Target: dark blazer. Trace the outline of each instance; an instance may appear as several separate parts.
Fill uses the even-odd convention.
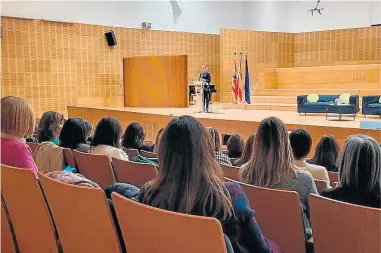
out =
[[[326,190],[321,193],[322,196],[325,197],[336,200],[353,204],[377,208],[381,208],[380,197],[380,192],[364,192],[363,190],[350,188],[348,187],[339,187],[335,188],[331,188]]]
[[[232,201],[234,212],[234,216],[224,220],[214,217],[220,220],[224,233],[229,238],[235,253],[246,253],[253,252],[258,253],[281,252],[278,246],[273,242],[269,241],[263,236],[254,216],[255,212],[250,208],[248,200],[241,186],[237,183],[230,183],[224,183],[230,194]],[[202,203],[199,203],[200,209],[196,207],[190,214],[203,216],[201,209]],[[143,197],[145,192],[144,185],[137,200],[143,203]],[[158,194],[160,190],[157,190],[154,194]],[[150,205],[149,200],[146,204]],[[207,205],[205,206],[214,206],[212,205]]]

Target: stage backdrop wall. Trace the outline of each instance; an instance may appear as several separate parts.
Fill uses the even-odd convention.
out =
[[[231,29],[221,29],[220,39],[221,55],[221,101],[226,102],[232,101],[231,89],[233,56],[234,52],[240,52],[247,53],[249,58],[250,83],[258,81],[260,89],[272,89],[276,88],[276,76],[273,68],[320,66],[350,65],[377,64],[381,64],[381,27],[366,27],[362,28],[345,29],[315,32],[295,33],[285,33],[265,32]],[[273,79],[274,82],[268,81]]]
[[[118,106],[123,106],[122,61],[123,57],[142,56],[179,55],[188,55],[187,71],[188,79],[197,78],[202,64],[209,66],[213,81],[219,91],[219,63],[219,35],[158,31],[69,23],[5,17],[0,17],[3,29],[2,48],[2,96],[12,95],[24,97],[31,102],[36,112],[36,116],[40,117],[44,111],[51,110],[59,111],[67,115],[67,105]],[[118,46],[109,47],[104,37],[104,32],[110,30],[115,31]]]

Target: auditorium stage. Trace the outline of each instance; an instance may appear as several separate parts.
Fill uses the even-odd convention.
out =
[[[355,134],[365,134],[370,135],[381,143],[381,130],[360,129],[360,121],[380,121],[378,116],[364,118],[361,114],[354,121],[350,120],[345,121],[325,120],[325,114],[298,115],[298,113],[289,111],[246,110],[236,109],[222,109],[222,106],[214,105],[213,109],[216,113],[196,113],[194,108],[143,108],[121,107],[117,108],[113,107],[94,107],[68,106],[68,113],[69,117],[79,117],[89,120],[95,125],[103,116],[112,116],[118,118],[124,128],[130,123],[134,121],[138,121],[142,123],[146,131],[147,140],[154,140],[157,132],[160,128],[165,126],[173,117],[184,115],[190,115],[196,117],[206,126],[214,126],[219,130],[221,135],[227,134],[238,133],[247,138],[251,133],[255,132],[260,121],[267,117],[273,116],[279,118],[286,124],[288,129],[305,128],[312,134],[314,146],[322,135],[329,134],[335,135],[339,142],[343,144],[344,140],[350,135]]]

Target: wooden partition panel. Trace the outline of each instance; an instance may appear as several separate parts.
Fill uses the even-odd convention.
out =
[[[158,56],[136,57],[123,58],[124,84],[124,105],[127,107],[175,107],[184,108],[188,106],[187,97],[188,99],[187,66],[187,55],[182,55],[178,56]]]

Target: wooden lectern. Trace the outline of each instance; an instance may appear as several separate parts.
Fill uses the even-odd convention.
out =
[[[203,111],[203,93],[204,91],[203,86],[203,82],[201,81],[193,81],[193,84],[195,88],[196,97],[195,95],[196,105],[196,113],[204,112]]]

